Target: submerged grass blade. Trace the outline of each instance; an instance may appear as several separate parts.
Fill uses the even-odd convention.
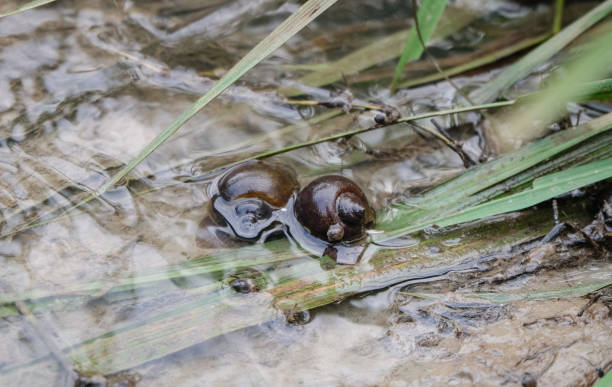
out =
[[[2,14],[0,14],[0,18],[13,15],[16,14],[44,5],[45,5],[53,2],[57,0],[36,0],[25,4],[12,11],[7,12]]]
[[[390,86],[391,92],[393,94],[402,75],[405,67],[409,61],[417,59],[422,55],[424,48],[419,38],[416,28],[420,28],[420,32],[424,42],[427,43],[435,28],[446,6],[447,0],[432,0],[423,3],[416,13],[418,21],[411,29],[407,38],[399,60]]]
[[[520,210],[540,203],[571,191],[612,177],[612,159],[607,159],[545,176],[534,180],[532,188],[512,195],[469,208],[435,223],[439,226],[444,227],[475,220],[507,212]]]
[[[59,296],[79,296],[124,291],[161,281],[183,278],[217,272],[228,271],[239,267],[260,265],[289,260],[305,256],[305,252],[295,247],[285,239],[235,249],[223,249],[184,263],[155,269],[147,272],[130,275],[110,281],[93,281],[77,284],[68,284],[60,288],[48,289],[43,288],[15,294],[5,292],[0,298],[0,304],[6,304],[21,300],[28,300]]]
[[[473,92],[469,97],[476,103],[483,103],[491,101],[498,97],[500,93],[517,81],[527,76],[540,65],[549,59],[582,33],[599,21],[612,12],[612,0],[607,0],[593,9],[570,25],[566,27],[559,33],[549,40],[536,48],[521,59],[510,66],[494,79]]]
[[[401,53],[406,39],[406,35],[411,30],[403,30],[380,39],[375,42],[353,52],[334,62],[330,63],[321,70],[312,72],[299,79],[297,83],[314,86],[323,86],[339,80],[344,76],[348,76],[378,64],[398,57]],[[445,13],[433,34],[431,39],[435,40],[443,38],[459,30],[469,24],[480,15],[457,8],[447,7]],[[287,96],[294,96],[303,94],[302,90],[290,88],[279,91]]]
[[[611,285],[611,281],[602,281],[589,284],[573,286],[565,289],[549,290],[525,293],[470,293],[465,295],[468,297],[485,299],[495,303],[507,303],[525,300],[545,300],[561,298],[582,297],[589,294]]]
[[[450,68],[446,69],[441,73],[436,72],[430,75],[408,80],[398,85],[401,87],[411,87],[443,79],[463,73],[495,62],[501,59],[505,58],[525,49],[531,47],[544,41],[549,38],[550,34],[546,33],[535,37],[526,39],[507,47],[494,51],[489,54],[478,58],[469,62]]]

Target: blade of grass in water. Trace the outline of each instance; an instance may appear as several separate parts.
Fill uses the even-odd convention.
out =
[[[463,73],[495,62],[499,60],[512,55],[527,48],[531,47],[544,41],[551,35],[547,33],[535,37],[526,39],[521,41],[516,44],[494,51],[489,54],[478,58],[469,62],[450,68],[444,70],[443,73],[434,73],[430,75],[408,80],[400,84],[400,87],[411,87],[443,79]]]
[[[424,50],[416,30],[417,26],[420,28],[420,32],[424,43],[427,43],[435,28],[446,6],[447,0],[430,0],[422,4],[416,13],[418,21],[410,30],[395,71],[390,87],[391,93],[394,94],[405,67],[408,62],[419,58],[422,54]]]
[[[12,11],[7,12],[2,14],[0,14],[0,18],[13,15],[16,14],[50,3],[55,1],[57,0],[36,0],[25,4]]]
[[[65,296],[88,295],[129,290],[141,286],[161,281],[170,280],[229,270],[244,266],[253,266],[288,260],[305,256],[305,252],[297,248],[285,239],[234,249],[223,249],[209,254],[204,257],[191,260],[182,264],[153,269],[150,273],[140,273],[109,281],[92,281],[85,283],[70,284],[58,289],[48,289],[42,288],[16,294],[4,293],[0,298],[0,304],[10,303],[19,300],[44,298],[61,295]]]
[[[476,103],[483,103],[491,101],[498,97],[502,92],[517,81],[524,78],[528,75],[543,63],[549,59],[582,33],[609,14],[612,10],[612,0],[607,0],[565,28],[559,33],[549,40],[536,48],[521,59],[510,66],[490,82],[471,93],[470,98]]]

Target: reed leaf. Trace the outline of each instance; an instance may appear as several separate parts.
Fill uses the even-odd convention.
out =
[[[407,38],[399,60],[396,67],[394,75],[389,88],[393,94],[397,88],[398,83],[403,73],[405,67],[408,62],[419,58],[422,54],[424,50],[423,44],[426,44],[438,23],[443,11],[447,4],[447,0],[432,0],[423,3],[416,13],[416,18],[415,25],[411,28]],[[421,42],[418,32],[420,32],[423,42]],[[418,27],[420,31],[416,31]]]
[[[532,206],[574,190],[612,177],[612,159],[606,159],[545,176],[534,180],[532,188],[495,200],[484,203],[459,212],[435,223],[438,226],[443,227],[471,221],[507,212],[516,211]]]

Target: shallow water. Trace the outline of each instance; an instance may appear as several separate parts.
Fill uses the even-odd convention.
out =
[[[284,103],[274,90],[289,86],[304,73],[287,65],[325,63],[406,27],[411,11],[401,0],[340,2],[253,70],[201,112],[129,175],[129,182],[114,189],[76,214],[22,230],[40,217],[47,221],[95,190],[212,85],[218,77],[299,6],[297,2],[273,0],[139,1],[63,1],[0,20],[0,207],[2,215],[0,249],[0,288],[5,296],[42,289],[49,294],[66,292],[72,284],[98,283],[91,296],[57,301],[34,311],[33,319],[7,314],[0,322],[0,378],[5,384],[60,385],[67,381],[61,358],[27,363],[123,326],[146,323],[147,319],[198,299],[191,290],[215,283],[227,273],[199,275],[188,284],[175,279],[164,282],[159,289],[143,289],[101,299],[116,279],[149,272],[153,268],[188,262],[206,253],[194,238],[209,201],[207,192],[218,173],[207,173],[219,166],[264,151],[350,129],[374,126],[372,112],[341,114],[318,125],[303,125],[304,119],[327,112],[325,108],[297,108]],[[242,313],[263,313],[271,321],[204,340],[191,339],[195,345],[108,378],[110,383],[152,385],[346,385],[517,384],[527,371],[543,378],[543,384],[576,384],[599,368],[611,367],[612,322],[604,305],[596,304],[582,320],[574,316],[586,301],[578,298],[549,301],[523,301],[507,306],[471,305],[464,314],[448,306],[456,295],[451,289],[437,290],[447,301],[416,300],[401,294],[407,289],[398,287],[313,310],[306,325],[287,324],[261,293],[261,308]],[[391,200],[417,192],[464,170],[460,158],[441,144],[423,139],[407,128],[386,128],[347,140],[321,144],[273,157],[297,170],[301,186],[322,174],[335,173],[353,178],[367,193],[375,209],[383,209]],[[454,6],[481,17],[431,49],[441,56],[469,51],[506,29],[518,30],[533,18],[547,18],[550,10],[544,5],[528,7],[509,2],[459,1]],[[454,88],[444,82],[388,95],[386,81],[349,84],[356,100],[394,105],[404,114],[454,107],[459,99]],[[573,284],[601,280],[612,273],[610,264],[595,260],[585,265],[528,277],[492,289],[526,292],[534,289],[563,287],[569,277]],[[438,119],[443,126],[465,124],[452,132],[475,160],[483,152],[474,128],[481,116],[471,113]],[[495,71],[456,79],[458,86],[468,89],[489,79]],[[311,257],[299,259],[304,270],[323,275],[326,269]],[[278,265],[277,278],[293,275],[291,266]],[[131,346],[119,342],[100,351],[123,351]],[[463,240],[450,237],[441,247],[453,248]],[[0,12],[16,7],[15,1],[2,2]],[[330,95],[321,88],[311,93],[322,100]],[[541,79],[536,75],[521,87],[531,87]],[[467,289],[475,289],[474,282],[459,279]],[[409,246],[419,241],[405,240],[395,246]],[[277,131],[302,122],[295,130]],[[384,72],[387,61],[375,69]]]

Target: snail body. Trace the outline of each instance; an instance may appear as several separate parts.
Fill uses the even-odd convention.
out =
[[[293,171],[287,167],[274,163],[254,160],[233,168],[220,178],[218,182],[218,193],[213,198],[213,208],[229,225],[238,238],[247,239],[253,239],[259,236],[266,229],[278,220],[278,210],[284,207],[299,187],[297,180]]]
[[[318,238],[331,243],[343,242],[348,243],[357,241],[365,237],[366,228],[372,226],[374,219],[374,212],[369,203],[366,196],[359,186],[351,180],[342,176],[329,175],[315,179],[298,194],[294,207],[294,211],[297,219],[310,233]]]

